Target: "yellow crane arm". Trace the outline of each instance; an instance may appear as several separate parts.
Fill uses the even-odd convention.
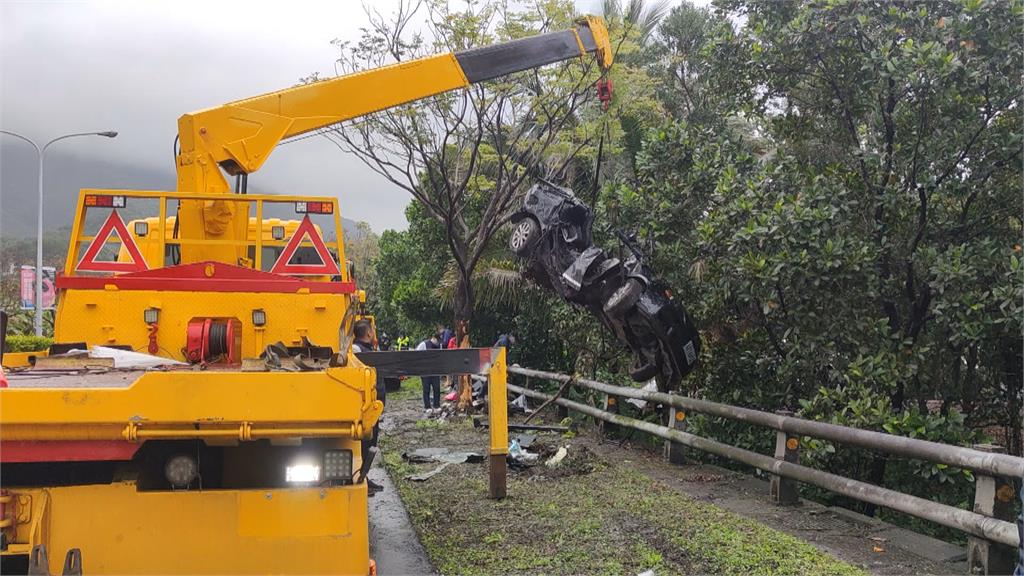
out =
[[[598,17],[586,17],[571,29],[469,50],[432,56],[278,91],[183,115],[179,120],[180,151],[177,158],[178,191],[213,193],[226,193],[231,191],[219,167],[231,175],[247,174],[258,170],[281,140],[375,112],[505,75],[592,53],[596,54],[601,67],[606,69],[612,64],[612,51],[604,21]]]

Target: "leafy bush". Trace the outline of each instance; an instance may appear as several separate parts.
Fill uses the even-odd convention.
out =
[[[36,335],[8,335],[5,341],[5,352],[29,352],[47,350],[53,342],[53,338],[34,336]]]

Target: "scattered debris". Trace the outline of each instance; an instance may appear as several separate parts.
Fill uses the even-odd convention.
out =
[[[403,458],[412,463],[418,463],[439,462],[447,464],[472,463],[483,462],[484,456],[475,452],[456,452],[444,447],[437,448],[421,448],[401,454]]]
[[[528,408],[526,395],[521,394],[516,398],[508,403],[508,409],[510,414],[521,413],[526,413],[530,412]]]
[[[80,370],[107,370],[115,368],[115,361],[110,358],[90,358],[87,352],[82,350],[73,350],[64,354],[51,356],[36,357],[32,370],[37,372],[63,370],[69,371]]]
[[[627,398],[625,402],[634,406],[642,411],[646,409],[649,401],[633,398]],[[655,379],[651,379],[640,389],[644,391],[649,391],[658,392],[657,383]]]
[[[93,346],[89,355],[91,359],[103,358],[112,359],[115,368],[122,369],[138,369],[155,368],[160,366],[175,365],[186,365],[186,363],[171,359],[137,352],[100,346]]]
[[[518,466],[523,467],[535,464],[540,459],[540,454],[528,451],[522,448],[517,439],[513,439],[510,444],[509,448],[508,459],[513,466]]]
[[[531,448],[533,444],[536,440],[536,436],[529,434],[521,434],[514,439],[518,441],[521,448],[527,449]]]
[[[568,454],[567,446],[562,446],[557,450],[556,454],[549,459],[545,462],[545,466],[552,468],[558,467]]]
[[[449,462],[444,462],[434,469],[424,473],[414,474],[406,476],[406,479],[418,482],[422,482],[427,480],[436,475],[446,468],[452,463]]]
[[[507,429],[511,431],[522,431],[526,430],[541,431],[566,433],[571,429],[567,426],[538,425],[528,424],[508,424]],[[479,428],[489,428],[489,421],[483,420],[480,418],[474,418],[473,421],[474,427]]]
[[[648,569],[648,570],[641,573],[636,576],[655,576],[655,573],[653,569]]]

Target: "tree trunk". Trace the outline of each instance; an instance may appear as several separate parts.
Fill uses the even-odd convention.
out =
[[[456,334],[456,340],[460,348],[467,348],[471,347],[469,326],[474,312],[474,299],[472,287],[469,277],[470,272],[468,270],[465,275],[460,273],[456,287],[454,303]],[[472,390],[471,379],[469,375],[460,375],[459,387],[458,408],[461,411],[468,411],[472,404]]]

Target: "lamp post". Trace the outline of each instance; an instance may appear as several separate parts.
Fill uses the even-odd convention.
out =
[[[42,254],[43,250],[43,173],[45,154],[50,145],[65,139],[82,136],[101,136],[109,138],[114,138],[119,134],[115,131],[105,131],[68,134],[52,139],[41,148],[33,141],[26,137],[10,131],[0,130],[0,132],[20,139],[29,143],[36,149],[38,160],[38,207],[36,261],[34,306],[35,310],[34,317],[35,334],[42,337],[42,316],[43,312],[42,305],[42,280],[43,272],[42,268],[43,262]]]

